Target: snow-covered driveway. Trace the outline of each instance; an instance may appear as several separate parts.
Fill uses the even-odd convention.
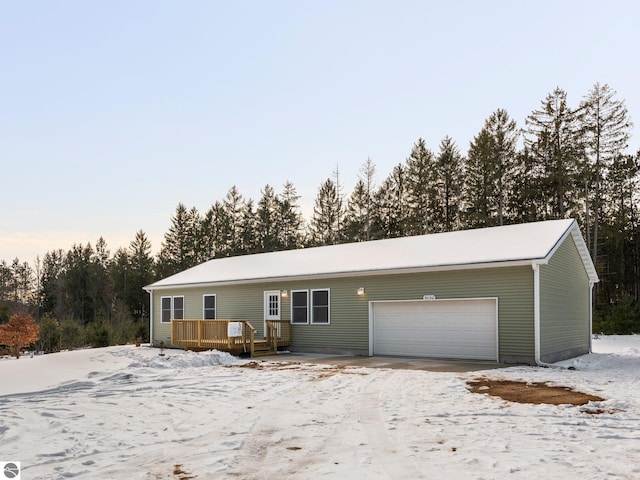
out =
[[[156,349],[127,346],[0,361],[0,460],[22,462],[23,478],[45,479],[86,478],[176,479],[180,478],[305,479],[343,479],[470,478],[623,479],[640,478],[640,337],[606,337],[594,341],[595,349],[617,353],[597,353],[565,363],[577,370],[518,367],[465,374],[271,362],[250,363],[218,352],[193,353],[170,350],[161,358]],[[580,389],[608,399],[596,405],[610,413],[590,415],[582,407],[516,404],[469,392],[464,381],[479,375],[531,381],[547,381]]]

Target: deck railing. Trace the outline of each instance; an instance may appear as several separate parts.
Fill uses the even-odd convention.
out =
[[[244,352],[250,352],[254,357],[256,345],[256,330],[249,321],[232,319],[198,320],[183,319],[183,320],[171,320],[171,344],[188,349],[199,350],[214,349],[237,354]],[[266,343],[272,346],[274,352],[279,348],[290,345],[291,333],[289,321],[266,321]],[[228,336],[230,323],[241,323],[240,336]]]

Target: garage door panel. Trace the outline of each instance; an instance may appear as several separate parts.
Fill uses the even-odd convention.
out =
[[[471,300],[453,300],[393,302],[373,302],[373,354],[386,355],[398,355],[497,360],[497,342],[496,299],[475,299]]]

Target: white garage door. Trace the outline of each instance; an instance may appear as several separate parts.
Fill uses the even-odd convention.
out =
[[[497,298],[486,299],[376,302],[371,303],[372,313],[373,355],[416,356],[492,360],[497,361]]]

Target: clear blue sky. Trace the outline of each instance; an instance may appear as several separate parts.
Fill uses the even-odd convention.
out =
[[[30,261],[52,250],[105,238],[111,251],[128,246],[138,229],[146,231],[156,252],[179,201],[203,213],[235,183],[244,196],[256,200],[267,182],[279,192],[287,179],[294,183],[308,214],[319,186],[338,166],[346,193],[351,191],[362,163],[370,157],[376,166],[378,184],[408,155],[414,142],[422,136],[433,151],[445,135],[453,137],[463,153],[493,110],[504,107],[519,125],[557,85],[567,91],[570,103],[575,107],[596,82],[607,83],[624,99],[634,122],[640,126],[639,2],[628,1],[348,1],[174,1],[0,0],[0,259]],[[635,126],[629,151],[638,151],[640,133]]]

